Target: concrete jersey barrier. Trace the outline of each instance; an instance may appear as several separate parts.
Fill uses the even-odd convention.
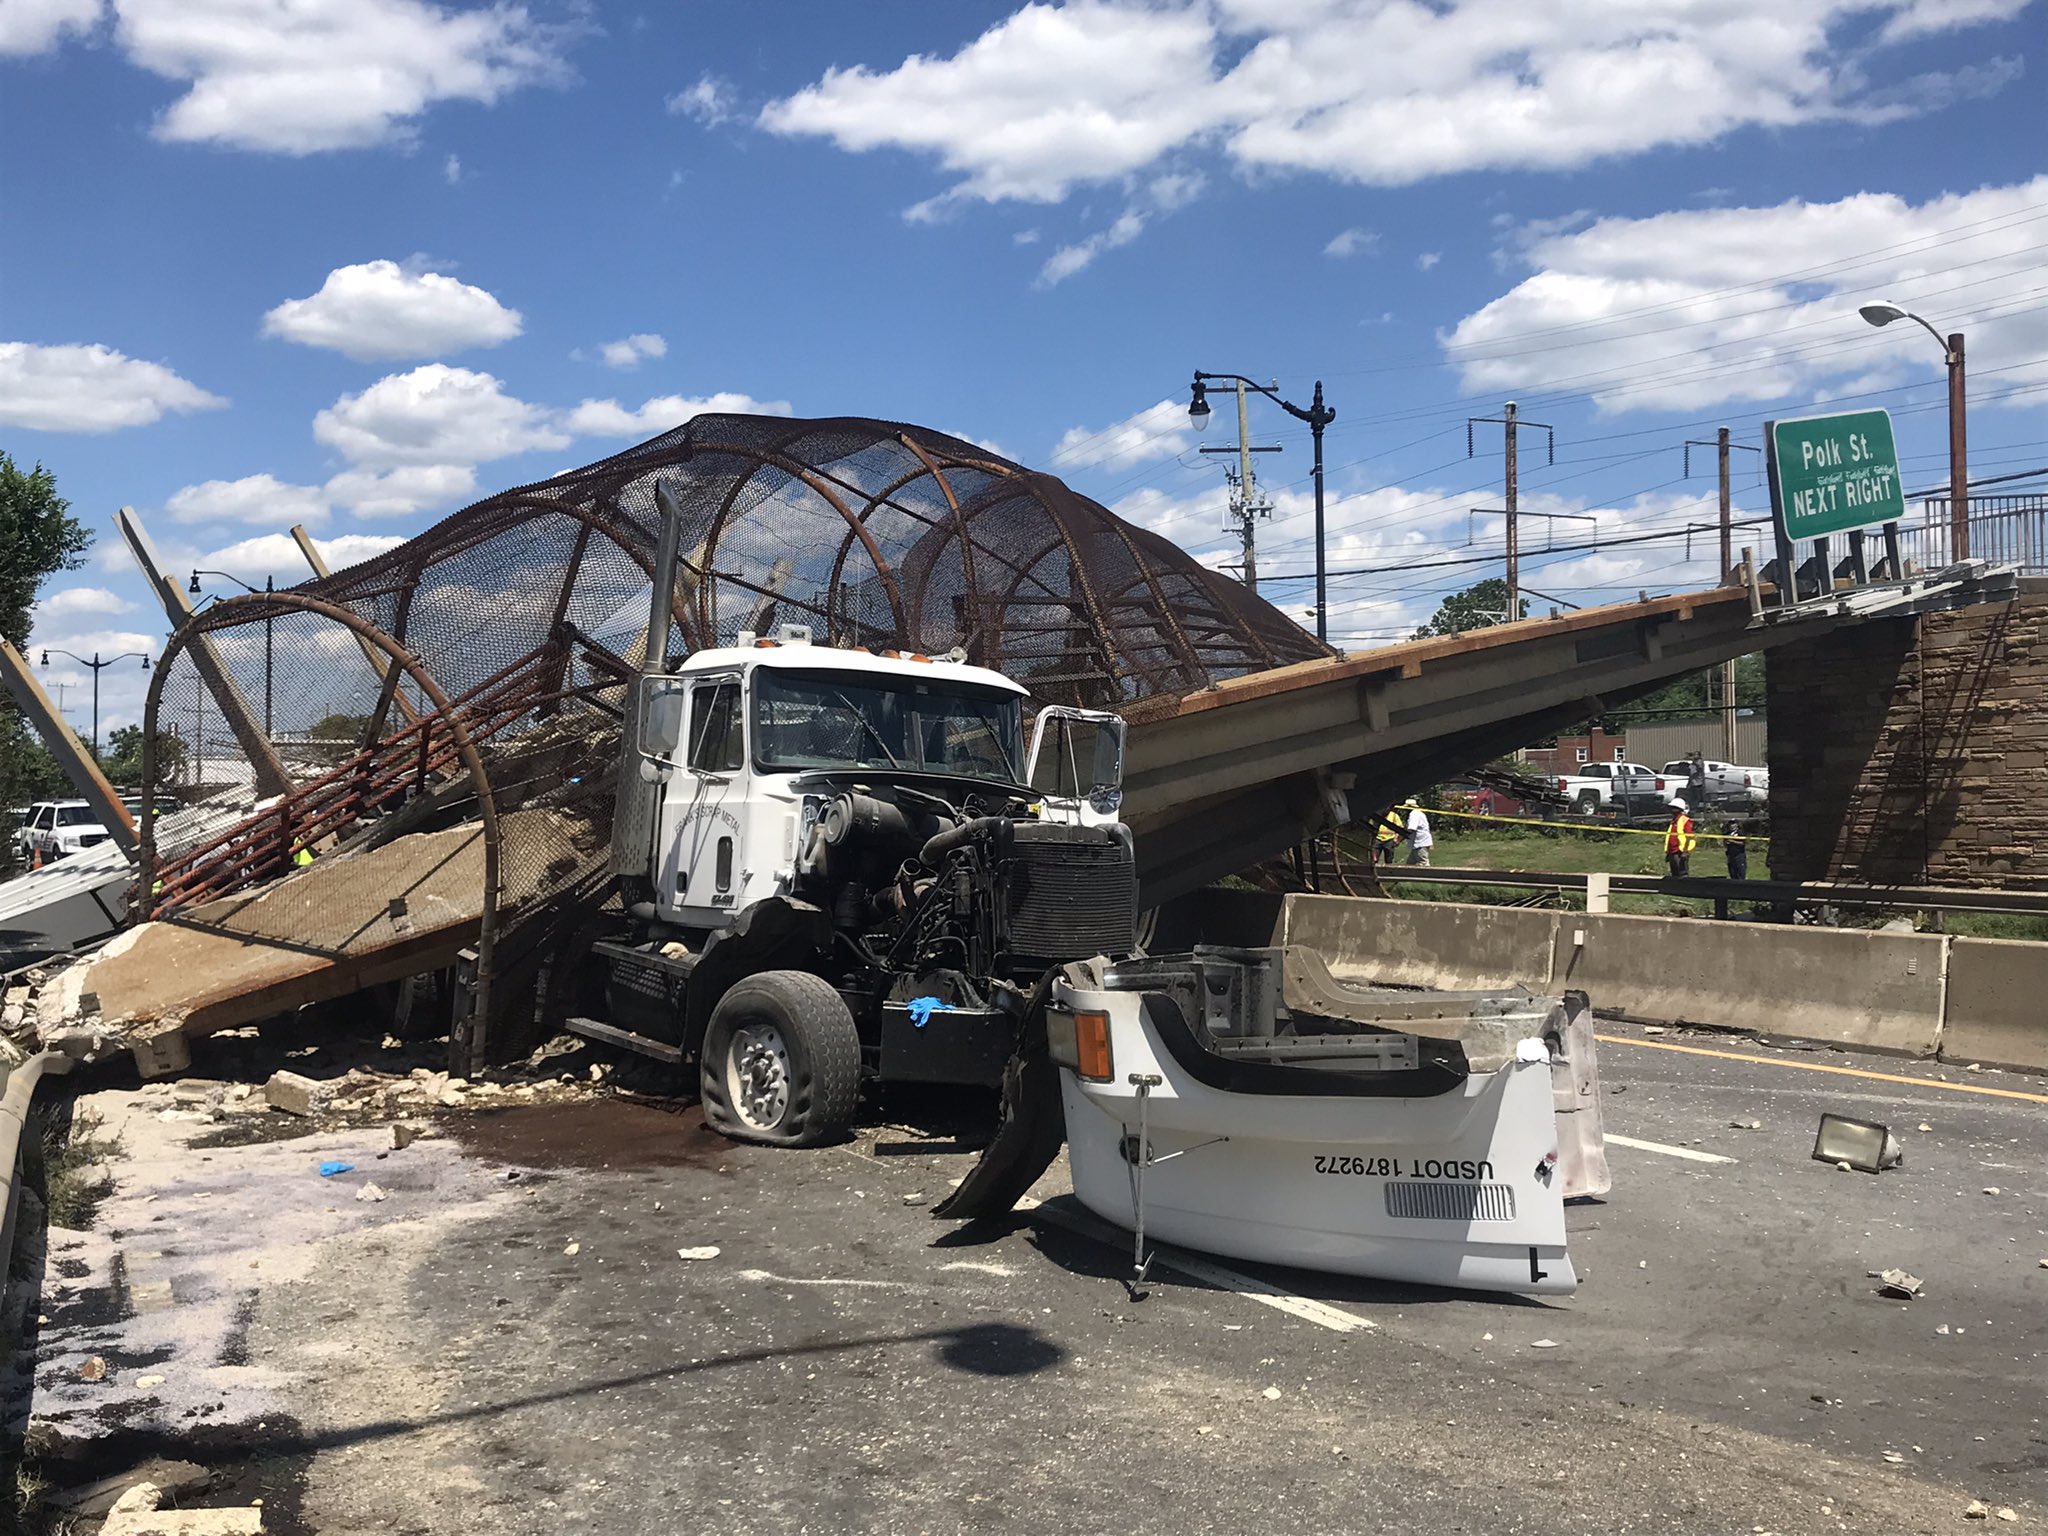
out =
[[[1309,946],[1321,952],[1334,973],[1390,984],[1464,990],[1487,990],[1519,985],[1540,992],[1552,987],[1551,960],[1560,914],[1519,908],[1295,894],[1285,900],[1281,942]]]
[[[1535,990],[1584,989],[1600,1011],[1644,1022],[1689,1023],[1825,1041],[1864,1050],[2048,1071],[2048,945],[2006,940],[1951,939],[1943,935],[1707,921],[1703,919],[1539,911],[1483,905],[1299,895],[1287,896],[1273,941],[1311,945],[1324,953],[1334,972],[1394,984],[1471,990],[1521,984]]]
[[[1694,1023],[1824,1041],[1892,1054],[1932,1057],[1941,1041],[1945,1006],[1946,936],[1624,915],[1565,913],[1560,918],[1552,961],[1552,986],[1585,989],[1597,1008],[1649,1023]]]
[[[1948,997],[1940,1054],[1947,1060],[2048,1072],[2048,943],[1959,937],[1951,940],[1948,974]]]

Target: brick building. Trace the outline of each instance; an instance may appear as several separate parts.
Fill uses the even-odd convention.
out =
[[[1559,736],[1553,746],[1527,748],[1523,755],[1532,771],[1547,774],[1571,774],[1588,762],[1615,762],[1628,760],[1628,739],[1626,733],[1610,734],[1597,726],[1590,734]]]

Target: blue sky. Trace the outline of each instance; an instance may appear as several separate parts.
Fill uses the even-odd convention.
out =
[[[904,418],[999,446],[1219,563],[1230,558],[1221,470],[1185,426],[1186,378],[1195,367],[1272,379],[1297,403],[1326,381],[1332,568],[1378,571],[1332,584],[1332,638],[1355,649],[1412,628],[1450,588],[1497,572],[1500,455],[1498,427],[1466,459],[1466,420],[1511,399],[1556,430],[1555,463],[1524,437],[1524,506],[1560,513],[1559,540],[1683,528],[1712,518],[1711,473],[1682,476],[1680,443],[1849,400],[1892,408],[1912,488],[1946,478],[1940,350],[1917,327],[1867,328],[1854,306],[1882,294],[1970,335],[1972,471],[1992,475],[2048,462],[2048,132],[2040,0],[1557,0],[1287,0],[1065,4],[433,4],[423,0],[0,0],[0,450],[47,465],[102,542],[90,567],[51,586],[36,641],[82,651],[155,648],[161,631],[108,519],[132,503],[175,562],[301,580],[286,528],[309,522],[338,564],[367,556],[478,496],[607,454],[707,407]],[[1528,584],[1579,604],[1712,581],[1711,537],[1530,558]],[[1309,566],[1307,431],[1259,401],[1252,424],[1276,515],[1258,531],[1266,573]],[[132,716],[143,678],[107,673],[103,713]],[[1299,580],[1264,589],[1299,617],[1311,598]],[[1766,503],[1745,469],[1737,504],[1752,516]]]

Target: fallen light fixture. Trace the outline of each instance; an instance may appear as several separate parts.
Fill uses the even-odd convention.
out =
[[[1846,1165],[1857,1170],[1873,1174],[1903,1164],[1903,1147],[1885,1125],[1823,1113],[1811,1157],[1815,1160]]]

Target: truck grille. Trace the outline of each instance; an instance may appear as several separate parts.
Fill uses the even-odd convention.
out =
[[[1106,829],[1024,823],[1015,826],[1010,888],[1012,895],[1008,948],[1013,956],[1049,962],[1129,953],[1134,946],[1136,881],[1132,855],[1125,842]]]
[[[1507,1184],[1395,1180],[1385,1183],[1385,1204],[1388,1217],[1468,1222],[1507,1222],[1515,1219],[1514,1187]]]

